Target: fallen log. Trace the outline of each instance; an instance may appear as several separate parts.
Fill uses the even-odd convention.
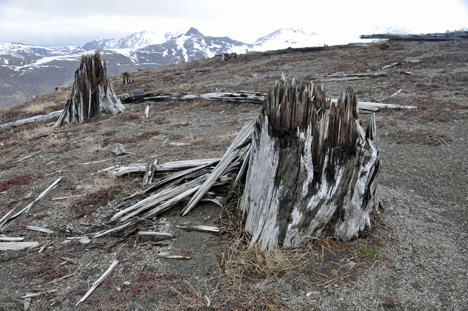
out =
[[[20,126],[38,122],[47,120],[56,117],[60,116],[62,114],[63,110],[57,110],[59,111],[50,112],[52,113],[42,115],[38,115],[23,119],[3,124],[0,124],[0,133],[8,131],[12,129]]]
[[[360,38],[363,39],[380,39],[397,40],[420,41],[443,41],[460,40],[464,40],[468,39],[468,31],[456,31],[454,32],[439,33],[417,34],[381,34],[361,35]]]
[[[199,99],[203,98],[209,100],[225,100],[231,102],[262,104],[265,102],[266,93],[250,92],[226,92],[222,93],[208,93],[204,94],[190,93],[167,93],[165,94],[161,93],[157,94],[149,93],[125,98],[123,103],[139,103],[147,101],[179,100],[186,100]],[[408,106],[382,103],[362,102],[358,102],[358,106],[359,112],[368,113],[369,111],[376,112],[382,109],[416,109],[416,106]],[[359,73],[348,75],[339,74],[326,76],[322,78],[318,78],[319,81],[338,81],[345,80],[366,79],[374,77],[378,77],[387,76],[388,74],[384,72],[377,72],[373,73]],[[330,99],[335,102],[339,99]]]
[[[264,100],[264,93],[243,91],[237,92],[229,92],[207,93],[203,94],[193,93],[147,93],[140,95],[132,96],[128,97],[123,100],[124,103],[139,103],[147,101],[179,100],[179,101],[199,99],[214,100],[224,100],[230,102],[252,103],[256,103],[261,104]]]

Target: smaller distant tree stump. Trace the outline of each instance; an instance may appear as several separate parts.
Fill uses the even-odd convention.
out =
[[[132,80],[130,74],[128,72],[124,72],[121,74],[123,86],[124,85],[130,84],[134,82],[133,78]]]
[[[124,107],[116,96],[111,82],[107,74],[107,68],[105,62],[104,65],[98,50],[94,55],[83,55],[79,69],[75,73],[75,79],[70,98],[69,98],[61,115],[54,126],[59,126],[64,124],[77,122],[82,123],[93,117],[98,116],[102,113],[111,114],[116,114],[123,111]]]
[[[358,120],[357,97],[350,88],[341,96],[336,104],[327,99],[323,90],[309,83],[298,83],[282,81],[269,90],[263,110],[256,125],[256,129],[253,135],[244,189],[239,207],[246,213],[245,230],[251,234],[251,244],[255,244],[262,249],[274,249],[278,247],[299,247],[305,238],[327,236],[342,240],[349,240],[355,237],[364,229],[371,226],[372,213],[378,206],[378,197],[376,191],[376,181],[380,167],[379,153],[373,141],[376,137],[375,116],[372,115],[369,128],[365,132]]]

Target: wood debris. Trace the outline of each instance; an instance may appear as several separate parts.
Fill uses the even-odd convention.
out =
[[[194,231],[211,232],[216,233],[220,232],[220,228],[215,226],[199,225],[188,226],[184,226],[176,225],[176,227],[187,231]]]
[[[265,94],[259,92],[241,91],[239,92],[229,92],[207,93],[202,94],[196,93],[145,93],[145,94],[128,97],[124,99],[124,103],[138,103],[148,101],[177,100],[181,101],[188,100],[202,99],[211,100],[224,100],[229,102],[252,103],[263,103]]]
[[[49,192],[54,188],[55,188],[57,184],[61,181],[62,177],[60,177],[45,190],[33,201],[20,211],[8,218],[4,216],[0,221],[0,232],[7,228],[12,222],[15,219],[20,216],[24,213],[28,212],[31,207],[41,199]],[[11,214],[13,211],[12,209],[7,215]]]
[[[343,73],[344,72],[341,72],[332,74],[317,79],[322,82],[335,81],[346,81],[363,79],[367,79],[379,77],[384,77],[388,76],[388,72],[375,72],[347,74]]]
[[[173,234],[165,232],[144,231],[137,231],[138,235],[143,236],[150,237],[167,238],[173,238],[174,236]]]
[[[0,251],[4,251],[13,250],[13,251],[26,249],[29,248],[34,248],[38,246],[39,246],[40,243],[38,242],[0,242]]]
[[[43,232],[43,233],[52,234],[55,232],[49,229],[36,226],[26,226],[26,229],[34,231]]]
[[[175,259],[183,259],[187,260],[192,258],[191,257],[187,252],[179,252],[173,251],[170,251],[166,252],[161,252],[158,254],[158,258]]]
[[[76,306],[87,299],[98,286],[110,275],[115,268],[116,266],[119,262],[118,260],[114,260],[106,271],[102,274],[100,278],[94,282],[92,286],[84,296],[77,302]]]
[[[0,241],[11,242],[20,241],[22,241],[26,238],[22,237],[14,237],[0,236]]]
[[[28,293],[25,295],[20,297],[23,299],[31,298],[33,297],[37,297],[42,295],[46,295],[52,293],[58,292],[58,290],[49,290],[51,291],[46,291],[35,293]]]
[[[15,162],[19,162],[18,163],[23,161],[24,161],[24,160],[34,156],[42,152],[42,150],[35,152],[20,159]]]

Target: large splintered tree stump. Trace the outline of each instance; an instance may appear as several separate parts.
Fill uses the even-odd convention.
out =
[[[99,51],[92,55],[83,55],[79,69],[75,73],[75,80],[73,85],[72,92],[59,119],[56,121],[55,126],[59,126],[65,123],[72,123],[77,122],[82,123],[91,118],[97,116],[101,113],[114,114],[122,112],[124,108],[114,91],[113,87],[107,73],[107,69],[105,63],[103,64]]]
[[[374,143],[375,134],[375,117],[372,115],[369,127],[365,132],[358,121],[357,98],[350,88],[341,96],[336,104],[326,98],[323,90],[308,83],[297,83],[293,82],[279,82],[269,92],[252,141],[249,165],[240,207],[246,214],[245,230],[252,235],[251,244],[256,244],[262,249],[274,249],[278,247],[299,247],[306,237],[330,236],[342,240],[349,240],[357,236],[359,232],[370,226],[372,213],[378,207],[378,197],[376,193],[376,180],[379,170],[379,153]]]

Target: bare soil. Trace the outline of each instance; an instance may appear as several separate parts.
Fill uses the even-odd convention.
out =
[[[34,249],[0,252],[0,310],[222,310],[468,310],[468,58],[467,40],[444,42],[380,42],[367,46],[354,46],[325,50],[286,50],[275,53],[254,53],[224,62],[214,58],[133,73],[134,84],[123,85],[117,76],[112,79],[117,95],[128,96],[137,88],[147,92],[206,92],[243,90],[266,92],[284,71],[289,78],[323,83],[329,97],[336,98],[349,86],[356,91],[360,100],[419,106],[417,110],[386,110],[377,113],[380,152],[383,166],[379,181],[381,205],[374,228],[355,241],[342,242],[324,238],[312,240],[301,250],[283,250],[270,256],[243,247],[232,224],[239,221],[234,210],[204,203],[183,218],[179,216],[181,206],[141,225],[138,230],[173,232],[174,238],[167,240],[147,239],[133,231],[95,239],[86,244],[66,238],[89,236],[93,232],[112,227],[108,222],[121,199],[143,188],[141,177],[133,175],[112,179],[102,170],[112,166],[153,161],[157,157],[160,163],[179,160],[221,157],[244,123],[256,119],[261,109],[260,105],[199,100],[151,102],[127,105],[124,112],[115,116],[102,116],[87,123],[52,128],[50,123],[36,124],[0,134],[0,218],[13,208],[22,209],[59,177],[64,177],[58,186],[3,232],[4,236],[39,242],[40,246]],[[44,104],[43,114],[63,108],[71,89],[63,88],[11,109],[0,111],[0,122],[8,122],[38,113],[26,107]],[[75,307],[77,302],[115,259],[119,260],[118,266],[87,300]],[[217,225],[226,228],[219,234],[183,230],[175,226],[189,224]],[[330,81],[329,75],[385,72],[387,74],[365,79]],[[169,250],[189,253],[192,259],[184,260],[159,258],[158,253]],[[131,154],[114,157],[110,148],[116,143],[123,143]],[[29,230],[26,226],[45,227],[56,233],[50,234]],[[41,294],[31,298],[21,298],[29,293]],[[144,117],[147,104],[150,108],[149,117]]]

